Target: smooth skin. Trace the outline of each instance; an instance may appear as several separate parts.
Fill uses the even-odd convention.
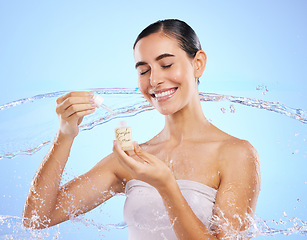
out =
[[[260,187],[260,171],[258,154],[249,142],[231,136],[212,125],[204,116],[199,100],[197,80],[202,75],[206,65],[206,55],[201,49],[192,60],[179,46],[176,40],[161,33],[155,33],[141,39],[136,45],[134,53],[138,75],[138,86],[144,96],[161,114],[165,115],[165,127],[158,135],[140,146],[136,142],[134,151],[124,152],[118,143],[114,141],[113,153],[103,159],[87,173],[75,179],[60,187],[61,176],[69,155],[70,149],[74,139],[78,133],[78,126],[84,117],[94,111],[93,94],[86,92],[72,92],[57,99],[57,113],[59,117],[60,127],[51,149],[44,159],[34,178],[24,209],[24,225],[28,227],[41,228],[54,225],[69,219],[70,214],[75,216],[88,211],[110,198],[116,193],[124,192],[126,182],[132,179],[137,179],[149,183],[157,189],[161,196],[176,235],[178,239],[222,239],[231,235],[235,239],[240,239],[240,233],[249,227],[248,216],[252,216],[255,210]],[[184,179],[196,181],[218,190],[213,215],[216,220],[213,226],[214,231],[210,231],[196,216],[182,195],[177,183],[176,179]]]

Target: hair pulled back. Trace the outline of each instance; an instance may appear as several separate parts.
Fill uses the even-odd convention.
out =
[[[201,45],[197,36],[195,32],[188,24],[183,21],[176,19],[168,19],[164,20],[160,20],[156,22],[151,24],[142,31],[138,36],[134,44],[133,49],[134,49],[138,41],[147,36],[154,33],[162,32],[168,36],[173,37],[178,41],[180,48],[186,52],[189,57],[193,59],[198,51],[201,50]]]

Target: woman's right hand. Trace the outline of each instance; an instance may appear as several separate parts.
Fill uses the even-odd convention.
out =
[[[94,112],[96,106],[93,99],[94,95],[93,92],[86,92],[71,92],[64,95],[60,97],[56,100],[57,103],[56,110],[59,120],[59,132],[62,134],[73,138],[77,136],[79,132],[79,125],[82,121],[84,116],[88,115]]]

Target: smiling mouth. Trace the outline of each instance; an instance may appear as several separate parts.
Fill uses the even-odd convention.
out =
[[[177,88],[173,88],[171,89],[165,90],[154,92],[156,93],[150,94],[154,99],[158,101],[162,101],[166,100],[170,98],[174,95],[177,90]]]

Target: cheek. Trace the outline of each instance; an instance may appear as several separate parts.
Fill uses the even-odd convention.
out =
[[[143,93],[143,91],[144,91],[146,87],[144,81],[141,81],[139,78],[138,82],[138,86],[139,90]]]
[[[172,80],[172,81],[177,83],[181,83],[185,81],[191,77],[191,76],[187,70],[187,69],[183,67],[183,68],[181,67],[179,68],[174,68],[169,75],[169,76]]]
[[[141,93],[147,98],[146,96],[148,85],[147,81],[143,81],[139,79],[138,82],[138,87]]]

